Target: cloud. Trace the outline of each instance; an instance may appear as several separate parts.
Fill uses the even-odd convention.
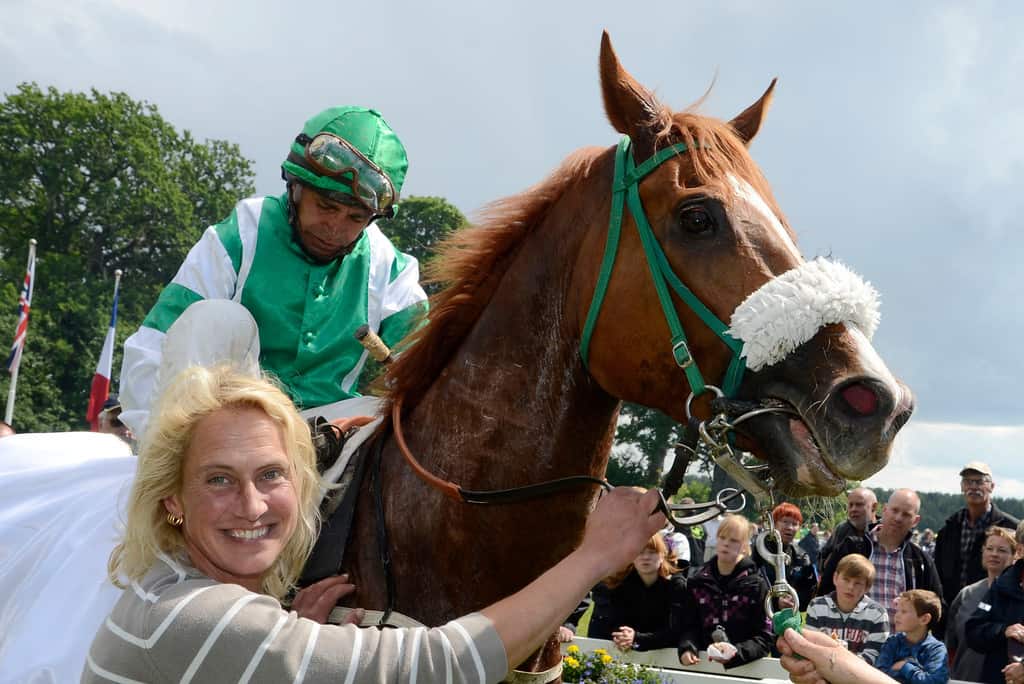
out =
[[[1021,458],[1020,453],[1024,440],[1024,426],[988,426],[912,421],[901,431],[894,445],[893,457],[882,471],[865,481],[868,486],[893,488],[910,486],[920,491],[932,491],[960,493],[959,472],[963,465],[972,460],[985,461],[992,469],[996,485],[995,496],[1024,498],[1024,474],[1020,467]]]
[[[339,3],[311,0],[300,7],[266,0],[238,3],[107,0],[6,0],[0,30],[0,90],[8,92],[27,79],[63,90],[120,90],[153,103],[170,122],[200,138],[231,139],[255,162],[257,191],[280,193],[280,160],[304,120],[326,106],[341,103],[371,104],[383,112],[409,147],[411,164],[406,194],[443,195],[467,213],[543,179],[570,151],[585,145],[612,145],[617,137],[604,118],[597,74],[600,30],[608,28],[623,64],[671,106],[682,107],[697,99],[718,75],[704,112],[727,119],[753,102],[774,75],[781,77],[770,115],[752,148],[808,255],[834,254],[869,279],[883,295],[882,323],[875,341],[882,356],[918,395],[917,418],[935,422],[1014,423],[1024,414],[1024,357],[1019,352],[1024,319],[1016,314],[1024,249],[1018,216],[1024,215],[1024,92],[1017,82],[1024,67],[1024,44],[1019,39],[1024,7],[1009,3],[890,3],[867,12],[859,3],[836,4],[827,12],[808,12],[800,3],[699,2],[657,16],[625,12],[612,0],[556,3],[527,0],[516,4],[400,2],[383,14],[354,13]]]

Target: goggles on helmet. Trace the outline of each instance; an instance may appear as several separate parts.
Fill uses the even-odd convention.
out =
[[[388,215],[391,207],[395,200],[395,191],[390,179],[380,168],[344,139],[329,133],[320,133],[312,138],[303,133],[296,137],[296,142],[305,147],[304,159],[317,174],[334,179],[349,186],[355,198],[376,215]]]

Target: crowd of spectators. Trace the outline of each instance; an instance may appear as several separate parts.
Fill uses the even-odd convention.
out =
[[[726,515],[698,530],[652,540],[643,554],[623,572],[599,585],[566,626],[562,635],[569,640],[583,611],[593,602],[590,636],[610,638],[622,649],[676,648],[682,665],[696,664],[700,650],[729,668],[773,653],[775,641],[764,605],[771,586],[779,582],[776,567],[781,557],[785,562],[785,577],[806,616],[806,629],[827,634],[848,653],[897,681],[940,684],[950,679],[999,684],[1024,684],[1024,525],[991,502],[995,483],[989,465],[974,460],[959,471],[965,506],[948,518],[938,533],[919,529],[921,501],[914,489],[896,489],[881,507],[871,489],[859,487],[847,493],[847,516],[830,534],[791,503],[780,504],[770,514],[780,542],[739,515]],[[772,605],[773,611],[794,605],[793,597],[779,597]],[[797,652],[783,639],[783,662]],[[815,653],[817,639],[799,645]],[[702,564],[699,544],[703,536],[705,550]]]

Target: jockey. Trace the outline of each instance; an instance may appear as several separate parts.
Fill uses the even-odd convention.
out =
[[[320,410],[326,405],[359,396],[356,386],[367,355],[352,334],[365,323],[390,346],[404,337],[427,306],[416,259],[397,250],[373,221],[393,216],[408,165],[405,148],[378,111],[359,107],[333,107],[313,116],[294,140],[282,166],[285,194],[241,200],[228,218],[206,230],[134,335],[126,340],[120,383],[121,419],[138,435],[143,434],[151,404],[174,374],[188,365],[233,361],[255,370],[257,364],[278,378],[298,406],[332,418],[347,413]]]

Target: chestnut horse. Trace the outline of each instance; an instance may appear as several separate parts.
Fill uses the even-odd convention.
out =
[[[633,215],[626,215],[598,313],[590,314],[608,240],[617,149],[579,150],[545,181],[519,195],[494,203],[479,226],[457,232],[440,250],[434,275],[449,284],[433,301],[428,321],[387,373],[389,402],[401,401],[402,425],[409,449],[430,474],[475,490],[503,489],[574,475],[604,476],[621,401],[640,402],[683,422],[691,387],[673,350],[674,331],[666,320]],[[750,293],[804,263],[793,234],[747,148],[761,126],[773,89],[728,123],[689,112],[671,112],[621,67],[606,34],[601,45],[600,73],[605,109],[614,128],[629,137],[636,166],[660,151],[676,146],[639,184],[639,196],[652,232],[673,272],[718,319],[726,321]],[[521,588],[577,546],[598,488],[583,485],[555,496],[497,506],[474,506],[452,500],[428,484],[405,462],[392,433],[387,433],[380,454],[380,500],[393,563],[393,608],[430,625],[483,607]],[[746,374],[733,395],[740,400],[772,399],[787,404],[790,412],[765,414],[745,422],[739,443],[770,464],[778,488],[792,494],[836,494],[848,479],[864,479],[885,465],[893,437],[912,411],[911,393],[892,376],[857,325],[835,322],[824,325],[782,359]],[[360,493],[346,565],[359,589],[350,604],[383,610],[388,592],[377,537],[377,503],[369,481]],[[670,305],[686,333],[689,352],[704,378],[718,381],[737,354],[685,302],[673,295]],[[558,659],[551,643],[526,669],[540,669]],[[709,392],[694,401],[694,414],[707,416]],[[588,317],[593,318],[586,351],[580,353]]]

